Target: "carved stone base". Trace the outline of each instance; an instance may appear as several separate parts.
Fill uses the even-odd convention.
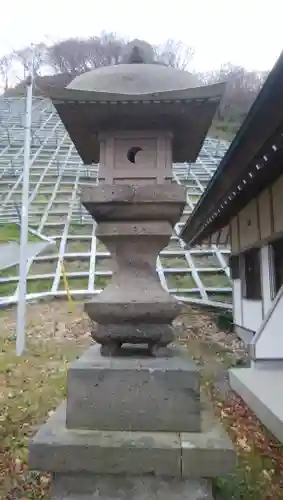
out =
[[[137,346],[127,348],[136,351],[135,356],[125,354],[123,358],[104,358],[99,353],[99,347],[94,345],[69,367],[67,381],[67,404],[63,403],[40,429],[29,443],[29,468],[52,473],[54,486],[52,498],[57,500],[92,499],[152,499],[158,500],[187,498],[192,500],[211,499],[208,488],[202,495],[201,485],[207,483],[201,477],[209,478],[229,474],[235,465],[235,452],[225,432],[216,421],[213,410],[206,402],[200,400],[200,375],[196,365],[183,353],[173,348],[172,356],[167,359],[147,357]],[[133,495],[133,488],[120,495],[124,487],[122,475],[128,476],[127,484],[142,484],[153,480],[153,490],[142,489],[141,495]],[[182,490],[179,496],[169,486],[186,484],[196,486],[196,488]],[[100,475],[108,476],[101,490],[99,485]],[[104,495],[103,488],[112,483],[114,488]],[[156,494],[162,481],[166,481],[166,487]],[[86,495],[76,497],[75,491]]]
[[[121,355],[121,350],[122,344],[121,344],[117,342],[111,341],[101,345],[100,350],[101,355],[104,356],[110,357],[114,356],[118,356]]]
[[[155,294],[150,296],[151,290],[148,290],[149,300],[139,296],[143,293],[137,288],[132,290],[128,288],[126,292],[122,289],[117,289],[118,298],[110,296],[111,288],[111,284],[106,287],[92,302],[86,302],[84,308],[91,320],[102,325],[137,325],[143,324],[159,326],[160,325],[170,324],[181,311],[184,306],[161,287],[158,276],[156,280]],[[136,283],[138,286],[138,279]]]
[[[95,341],[101,344],[101,354],[104,356],[116,356],[123,355],[122,345],[128,343],[130,338],[131,344],[147,344],[149,355],[158,356],[168,356],[169,352],[165,347],[172,342],[174,338],[173,329],[171,325],[138,323],[139,324],[125,323],[123,324],[119,324],[97,325],[92,331],[92,336]]]
[[[112,265],[113,273],[111,283],[91,302],[84,305],[89,318],[99,326],[93,329],[92,336],[94,340],[102,345],[101,352],[103,356],[119,356],[122,344],[145,344],[152,356],[167,356],[166,346],[173,340],[172,321],[180,312],[183,306],[162,287],[156,269],[156,259],[162,249],[168,244],[174,224],[179,220],[184,206],[185,191],[183,186],[172,184],[173,185],[123,186],[111,186],[87,187],[83,190],[82,203],[97,222],[96,236],[107,247],[113,258]]]
[[[101,355],[105,357],[122,357],[124,353],[123,345],[115,341],[106,343],[101,345],[100,350]],[[148,353],[148,356],[157,357],[167,357],[171,356],[171,351],[168,347],[158,343],[153,344],[149,343],[147,348],[148,349],[144,348],[144,352]],[[133,353],[135,352],[133,348]]]
[[[175,348],[170,349],[171,353],[168,358],[154,358],[148,356],[148,352],[142,345],[133,347],[129,344],[122,349],[123,355],[111,358],[102,357],[99,352],[99,346],[95,345],[86,351],[82,357],[71,364],[68,370],[67,389],[67,427],[81,429],[129,430],[176,431],[198,432],[200,427],[200,375],[194,362],[188,359],[184,353]]]

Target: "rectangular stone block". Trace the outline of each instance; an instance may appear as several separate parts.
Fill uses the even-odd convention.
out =
[[[101,475],[97,476],[82,474],[67,476],[57,474],[53,476],[53,485],[51,493],[52,500],[213,500],[210,481],[204,480],[183,480],[175,478],[167,478],[143,476],[119,476]]]
[[[30,441],[29,450],[29,468],[41,471],[59,473],[64,473],[121,474],[135,475],[150,474],[177,477],[181,477],[181,453],[180,438],[177,433],[118,432],[70,430],[65,427],[66,409],[64,402],[50,418],[47,423],[42,426],[34,438]]]
[[[189,479],[204,477],[211,478],[231,473],[236,463],[236,454],[232,444],[226,432],[215,417],[210,403],[204,402],[202,414],[202,431],[197,433],[129,432],[125,431],[77,430],[67,429],[65,425],[66,411],[65,402],[60,406],[47,422],[40,429],[29,445],[29,468],[62,475],[120,474],[134,475],[149,474]]]
[[[211,478],[219,476],[224,476],[231,473],[236,465],[236,454],[232,443],[225,430],[214,414],[213,408],[210,403],[206,402],[203,404],[201,433],[181,433],[182,463],[182,477],[201,477]]]
[[[67,428],[129,431],[196,432],[200,431],[200,398],[199,373],[195,363],[182,355],[176,349],[172,349],[172,356],[165,358],[143,357],[101,357],[99,347],[95,345],[88,350],[81,358],[73,363],[68,370],[67,393]]]

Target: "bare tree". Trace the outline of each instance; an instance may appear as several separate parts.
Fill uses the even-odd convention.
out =
[[[122,50],[125,45],[125,40],[119,38],[113,33],[103,33],[98,37],[92,37],[85,39],[71,38],[55,44],[48,49],[48,62],[53,67],[56,72],[65,73],[69,73],[75,76],[76,75],[101,66],[106,66],[119,63],[121,58]]]
[[[177,41],[172,39],[168,39],[164,44],[159,46],[155,47],[156,59],[163,64],[175,68],[184,70],[188,68],[188,67],[191,62],[194,55],[194,49],[191,47],[184,44],[180,41]]]
[[[32,44],[24,48],[19,50],[15,50],[13,54],[15,61],[19,62],[22,65],[24,77],[25,79],[31,70],[33,72],[34,76],[38,76],[42,66],[46,61],[47,51],[47,47],[43,42],[38,44]]]
[[[127,40],[123,38],[119,38],[115,33],[109,33],[104,32],[98,37],[94,37],[89,40],[90,44],[90,50],[93,56],[92,61],[92,67],[95,68],[101,66],[106,66],[118,64],[121,60],[123,50],[127,42]]]
[[[8,54],[3,56],[0,58],[0,71],[1,79],[3,83],[4,93],[9,87],[9,73],[11,69],[13,61],[13,56],[12,54]]]
[[[21,64],[26,79],[31,64],[34,75],[38,77],[43,66],[48,66],[53,75],[43,77],[46,84],[65,86],[77,75],[95,68],[121,63],[122,55],[127,40],[113,33],[102,32],[99,36],[84,38],[73,38],[49,44],[42,43],[34,44],[15,52],[0,59],[0,73],[6,90],[8,86],[8,72],[15,62]],[[226,63],[218,70],[205,73],[196,73],[200,80],[205,84],[212,84],[221,81],[227,81],[226,92],[217,113],[220,120],[240,122],[248,111],[266,78],[267,73],[249,72],[243,67]],[[169,39],[163,44],[155,47],[156,60],[162,64],[179,69],[188,69],[194,54],[193,48],[177,40]],[[38,82],[40,89],[44,82]]]
[[[268,72],[262,72],[248,71],[243,67],[234,65],[230,63],[226,63],[218,70],[200,74],[199,76],[203,83],[208,84],[217,83],[221,81],[226,81],[226,90],[220,106],[218,109],[218,119],[241,121],[248,112],[251,106],[259,92],[267,76]]]
[[[119,37],[114,33],[108,33],[104,32],[99,36],[86,39],[73,38],[59,42],[50,47],[48,54],[49,64],[53,67],[56,72],[65,73],[70,73],[74,75],[102,66],[106,66],[120,63],[123,49],[127,41]],[[191,60],[194,52],[192,48],[183,44],[182,42],[170,39],[162,45],[155,47],[155,51],[157,60],[162,63],[169,66],[181,69],[186,69]]]
[[[69,73],[75,76],[77,74],[88,70],[86,63],[87,56],[85,52],[85,45],[83,40],[71,38],[55,44],[49,48],[47,58],[48,56],[48,62],[53,69],[54,69],[56,73]]]
[[[43,66],[50,68],[50,71],[56,74],[48,79],[55,85],[58,77],[58,85],[63,85],[79,74],[102,66],[106,66],[121,63],[123,51],[127,41],[114,33],[101,32],[100,36],[90,37],[85,39],[81,38],[73,38],[53,43],[51,45],[43,43],[31,45],[13,53],[13,61],[20,64],[23,69],[25,79],[32,66],[34,76],[40,75],[40,71]],[[168,40],[165,44],[156,48],[156,56],[157,60],[173,67],[186,68],[192,57],[193,50],[180,42],[172,40]]]

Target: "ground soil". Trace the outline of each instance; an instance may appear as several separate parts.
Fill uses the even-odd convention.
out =
[[[0,338],[0,404],[2,411],[0,419],[0,498],[4,500],[29,499],[37,500],[49,498],[49,476],[29,471],[27,464],[27,446],[28,440],[38,427],[51,413],[65,395],[67,362],[77,357],[91,344],[90,330],[92,326],[84,313],[82,304],[70,304],[64,301],[28,305],[27,315],[27,342],[25,356],[15,357],[16,309],[0,310],[1,333]],[[228,370],[231,366],[246,365],[248,361],[246,349],[236,334],[217,328],[217,314],[196,308],[185,307],[183,313],[175,322],[176,334],[179,342],[195,360],[201,370],[202,380],[202,390],[213,402],[216,413],[226,428],[235,445],[238,456],[238,464],[235,471],[227,478],[218,478],[214,484],[215,495],[216,499],[235,500],[275,500],[283,498],[283,457],[281,445],[264,428],[239,397],[230,390],[228,380]]]

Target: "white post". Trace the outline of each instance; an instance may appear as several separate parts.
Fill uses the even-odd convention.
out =
[[[26,285],[28,253],[28,215],[29,193],[30,150],[31,132],[32,99],[32,88],[33,80],[32,69],[27,80],[27,92],[25,118],[24,143],[24,159],[22,183],[21,221],[20,246],[19,286],[18,291],[17,321],[16,340],[16,352],[17,356],[21,356],[23,353],[25,348],[26,304]]]

